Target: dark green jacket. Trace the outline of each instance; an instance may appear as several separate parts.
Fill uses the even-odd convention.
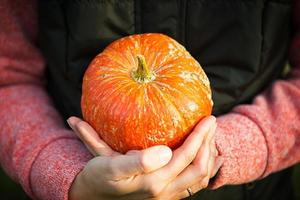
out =
[[[282,71],[287,58],[287,47],[289,42],[290,26],[291,0],[80,0],[49,0],[40,2],[39,10],[40,22],[40,46],[48,64],[47,70],[48,89],[62,115],[66,118],[72,115],[81,116],[80,103],[82,78],[89,62],[111,42],[121,37],[136,33],[155,32],[167,34],[183,44],[186,48],[201,64],[209,77],[213,90],[214,114],[218,115],[228,112],[235,105],[249,102],[275,79]],[[196,195],[197,199],[278,199],[292,199],[291,193],[290,170],[286,170],[254,183],[236,186],[226,186],[214,191],[203,190]]]

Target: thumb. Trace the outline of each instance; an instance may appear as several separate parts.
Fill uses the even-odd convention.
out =
[[[107,169],[110,177],[114,180],[118,180],[130,177],[139,174],[148,173],[156,170],[164,166],[171,160],[172,156],[172,152],[170,148],[162,145],[157,145],[159,146],[155,146],[139,151],[130,151],[124,155],[119,155],[111,158],[110,164],[107,166],[111,169]]]

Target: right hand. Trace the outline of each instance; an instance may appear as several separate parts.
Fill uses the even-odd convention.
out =
[[[206,187],[210,177],[214,176],[220,166],[217,163],[215,166],[216,153],[211,144],[216,126],[215,117],[209,117],[203,120],[199,123],[181,146],[172,153],[171,149],[166,146],[161,145],[148,148],[140,151],[136,150],[130,151],[123,155],[114,151],[103,141],[89,124],[76,117],[72,117],[67,121],[76,134],[96,157],[89,161],[83,170],[79,173],[71,187],[69,196],[71,200],[131,199],[165,199],[180,199],[188,196],[187,188],[191,187],[194,193]]]

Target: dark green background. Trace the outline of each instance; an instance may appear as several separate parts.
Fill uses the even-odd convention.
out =
[[[0,169],[0,181],[1,179],[0,186],[0,199],[3,200],[30,200],[30,198],[28,198],[22,190],[20,186],[16,184],[7,177],[4,172]],[[296,193],[296,199],[299,200],[300,200],[300,165],[298,164],[295,168],[293,177],[295,193]]]

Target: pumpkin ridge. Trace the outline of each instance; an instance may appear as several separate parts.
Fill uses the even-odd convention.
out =
[[[165,66],[168,65],[174,65],[174,62],[176,67],[176,64],[179,65],[175,62],[177,62],[183,59],[187,59],[186,55],[182,55],[180,56],[179,56],[175,58],[171,59],[167,62],[163,63],[164,64],[159,65],[159,67],[155,69],[155,72],[158,73],[163,70],[170,68],[171,68],[173,67],[168,67],[164,69]]]
[[[147,137],[148,145],[159,144],[170,145],[167,143],[172,141],[165,141],[164,137],[168,136],[168,131],[173,130],[167,127],[171,126],[170,125],[170,123],[163,123],[166,122],[170,122],[172,114],[171,109],[161,109],[167,105],[172,106],[173,110],[177,110],[174,112],[178,113],[177,109],[171,104],[161,97],[160,93],[158,91],[157,93],[157,88],[153,88],[153,84],[149,84],[148,90],[151,91],[151,98],[148,99],[151,100],[147,102],[147,106],[150,111],[150,117],[147,118],[147,121],[152,121],[152,123],[154,122],[156,127],[160,127],[160,129],[156,130],[157,129],[151,130],[153,131],[147,129],[147,133],[149,133],[145,136]],[[184,128],[181,126],[177,126],[175,130]],[[166,116],[171,117],[166,121],[164,121],[165,117]],[[162,111],[166,111],[164,112],[162,114]],[[154,130],[155,134],[153,132]]]
[[[112,97],[120,97],[120,90],[124,90],[125,87],[120,87],[114,92],[119,92],[119,94],[117,95],[109,95],[108,98],[105,99],[105,101],[109,101],[114,103],[108,105],[108,104],[104,107],[103,108],[104,114],[100,113],[103,117],[107,119],[113,117],[111,118],[115,118],[119,119],[119,123],[122,124],[126,124],[128,118],[129,120],[130,118],[130,114],[133,113],[128,110],[133,106],[127,104],[127,106],[123,107],[123,112],[128,114],[126,115],[119,114],[117,118],[115,112],[116,111],[117,111],[116,109],[112,109],[113,105],[116,107],[118,106],[115,104],[119,104],[122,108],[122,105],[125,103],[121,101],[111,101],[113,100]],[[136,92],[136,88],[131,88],[133,89],[125,90],[129,92],[125,95],[128,96],[130,99],[130,96],[135,96],[131,93]],[[122,131],[122,135],[123,134],[127,131],[124,130],[126,127],[122,125],[122,126],[118,128],[118,131]],[[102,126],[101,130],[105,130],[104,125],[106,124],[99,122],[103,125]],[[131,103],[135,103],[128,100],[125,102]],[[122,139],[124,141],[122,138],[116,138],[115,141]],[[109,133],[104,133],[105,136],[106,134],[106,138]],[[131,82],[126,86],[130,87]],[[110,113],[109,110],[110,110],[114,111]],[[124,94],[122,91],[121,94]]]
[[[167,89],[171,91],[172,90],[176,92],[181,95],[182,95],[183,91],[182,93],[178,88],[170,86],[169,84],[162,82],[158,80],[159,81],[154,82],[157,84],[161,87],[164,87],[169,88]],[[198,100],[195,96],[195,98],[193,98],[190,96],[194,96],[188,91],[190,90],[185,90],[184,92],[185,94],[188,93],[190,94],[186,95],[184,95],[190,98],[187,98],[191,101],[196,102],[198,102]],[[176,98],[173,94],[172,96],[169,92],[169,94],[172,98]]]
[[[145,104],[146,103],[142,100],[144,95],[141,94],[142,89],[143,91],[144,85],[138,84],[140,85],[135,85],[133,89],[132,88],[133,94],[132,92],[128,94],[129,98],[133,99],[129,97],[135,97],[134,99],[136,100],[132,101],[129,101],[126,107],[126,109],[124,109],[124,113],[126,113],[125,117],[124,118],[123,124],[125,124],[126,125],[122,127],[127,130],[122,131],[124,133],[131,138],[135,138],[134,137],[137,133],[133,131],[131,131],[128,135],[128,128],[125,126],[134,122],[142,131],[140,132],[144,133],[144,125],[139,123],[143,121],[143,112]],[[145,135],[143,137],[139,137],[140,141],[136,141],[135,145],[137,145],[141,148],[146,148],[147,142]],[[139,104],[141,105],[142,102],[142,107],[136,107],[133,105]],[[130,110],[131,106],[135,108],[134,110]],[[137,116],[138,117],[133,120],[133,116]]]
[[[160,86],[158,86],[154,84],[152,85],[153,87],[153,89],[154,87],[162,99],[165,99],[163,100],[169,103],[169,104],[173,106],[180,117],[182,120],[183,118],[184,125],[182,125],[183,130],[184,129],[187,128],[187,119],[185,119],[185,118],[180,112],[178,108],[174,102],[169,100],[170,99],[166,99],[165,95],[164,95],[159,87]]]
[[[109,52],[103,52],[101,53],[103,57],[107,57],[110,61],[118,64],[116,68],[118,69],[119,68],[123,69],[124,67],[124,70],[128,71],[132,66],[132,64],[130,60],[128,60],[127,56],[125,56],[126,58],[127,63],[122,63],[122,60],[121,59],[117,59],[116,56],[116,55],[120,58],[124,57],[124,54],[122,54],[119,52],[115,50],[110,50],[114,52],[107,51]]]

